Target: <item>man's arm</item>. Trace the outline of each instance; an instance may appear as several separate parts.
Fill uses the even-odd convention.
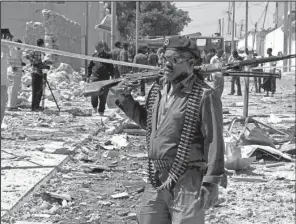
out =
[[[89,65],[88,66],[88,73],[87,77],[89,78],[90,77],[92,73],[92,69],[94,65],[95,65],[93,61],[90,61]]]
[[[204,157],[207,163],[207,170],[205,175],[203,179],[203,183],[214,184],[218,184],[226,188],[226,177],[224,174],[224,151],[223,128],[223,120],[222,105],[221,100],[217,94],[211,90],[208,90],[212,92],[206,93],[201,104],[201,118],[202,124],[201,128],[204,138]]]
[[[147,112],[145,107],[139,104],[139,102],[135,101],[131,95],[126,95],[128,96],[122,96],[117,99],[115,103],[116,103],[119,108],[132,120],[139,125],[145,130],[146,130],[147,124]]]

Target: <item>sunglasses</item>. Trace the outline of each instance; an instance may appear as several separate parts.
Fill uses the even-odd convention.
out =
[[[165,62],[168,62],[174,64],[178,64],[182,63],[186,61],[188,61],[192,59],[191,57],[186,57],[185,59],[181,59],[185,57],[180,58],[182,57],[178,57],[174,56],[176,57],[170,56],[163,56]]]

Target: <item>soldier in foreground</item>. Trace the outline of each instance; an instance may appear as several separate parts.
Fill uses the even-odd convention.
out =
[[[134,100],[130,93],[129,84],[125,80],[112,90],[118,97],[116,103],[126,114],[130,118],[147,130],[148,165],[149,181],[146,187],[141,203],[137,212],[137,220],[141,224],[205,224],[205,211],[217,203],[218,197],[218,184],[226,188],[226,177],[224,173],[224,151],[222,113],[222,105],[219,94],[204,82],[202,75],[193,73],[194,65],[199,56],[196,44],[189,38],[175,36],[165,40],[164,45],[165,50],[164,55],[165,62],[164,73],[165,83],[162,89],[157,83],[153,85],[147,97],[146,108]]]

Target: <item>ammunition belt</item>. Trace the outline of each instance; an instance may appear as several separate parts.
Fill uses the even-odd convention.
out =
[[[199,121],[200,105],[203,93],[202,85],[202,81],[197,78],[194,84],[188,100],[185,115],[185,120],[184,125],[182,129],[180,142],[178,146],[177,153],[173,163],[168,172],[169,174],[167,179],[164,183],[160,183],[155,180],[155,172],[154,165],[151,159],[148,159],[148,169],[149,179],[153,187],[154,187],[158,190],[167,189],[171,189],[182,175],[184,174],[188,167],[188,157],[190,153],[190,146],[194,138],[196,132],[196,128]],[[147,132],[146,139],[147,139],[148,151],[150,148],[150,137],[152,129],[152,109],[154,105],[155,100],[160,96],[160,88],[158,84],[154,84],[149,93],[147,98],[147,102],[146,106],[147,110]]]
[[[169,171],[172,166],[172,164],[165,160],[151,160],[153,164],[155,172],[156,171]],[[200,170],[204,170],[206,167],[206,162],[204,161],[189,161],[187,165],[187,169],[198,168],[200,168]]]

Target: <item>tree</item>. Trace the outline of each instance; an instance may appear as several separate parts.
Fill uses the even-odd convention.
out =
[[[182,10],[177,8],[174,3],[168,2],[140,2],[139,25],[139,36],[158,36],[177,35],[192,21],[189,16],[187,11]],[[126,38],[129,42],[135,39],[136,17],[136,2],[116,2],[117,6],[116,9],[118,29],[122,36]],[[111,9],[111,5],[109,3],[109,9]]]

